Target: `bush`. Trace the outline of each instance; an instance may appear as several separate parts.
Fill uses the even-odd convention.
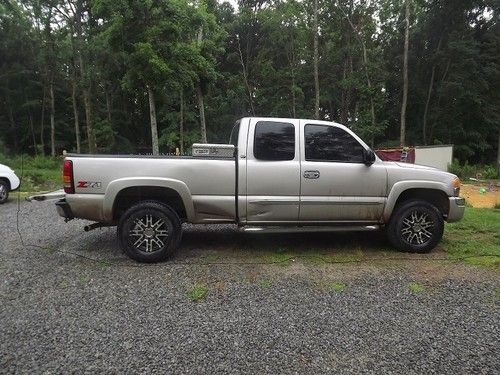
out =
[[[0,164],[4,164],[13,169],[18,177],[22,179],[21,186],[21,191],[28,192],[33,192],[55,190],[61,187],[62,157],[57,157],[53,158],[48,156],[39,156],[19,155],[12,157],[8,157],[0,153]]]
[[[462,179],[474,178],[491,180],[492,179],[496,179],[499,177],[497,171],[495,167],[491,165],[484,165],[486,166],[478,165],[470,165],[466,162],[464,165],[460,165],[460,163],[455,159],[448,169],[449,172],[455,174]]]

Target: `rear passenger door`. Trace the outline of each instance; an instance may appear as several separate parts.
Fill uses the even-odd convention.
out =
[[[251,119],[247,141],[247,151],[246,155],[247,163],[247,222],[254,223],[276,223],[297,222],[299,213],[300,191],[299,120],[290,120]]]

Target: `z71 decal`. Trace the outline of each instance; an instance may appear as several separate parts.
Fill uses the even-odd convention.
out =
[[[78,188],[101,188],[101,182],[96,182],[82,181],[78,181],[77,189]]]

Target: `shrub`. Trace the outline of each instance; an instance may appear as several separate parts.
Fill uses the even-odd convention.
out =
[[[460,163],[455,159],[452,164],[448,167],[449,172],[455,174],[462,179],[475,178],[491,180],[492,179],[497,179],[498,177],[497,169],[491,165],[470,165],[466,162],[464,165],[460,165]]]

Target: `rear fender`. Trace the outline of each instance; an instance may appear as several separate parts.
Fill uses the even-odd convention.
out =
[[[103,205],[103,217],[105,221],[109,222],[113,220],[113,206],[118,193],[122,190],[126,188],[144,186],[169,188],[175,190],[180,196],[184,205],[188,221],[192,222],[195,218],[193,201],[189,190],[187,186],[184,182],[178,180],[166,178],[136,177],[134,178],[124,178],[115,180],[108,184],[105,193],[105,197]]]

